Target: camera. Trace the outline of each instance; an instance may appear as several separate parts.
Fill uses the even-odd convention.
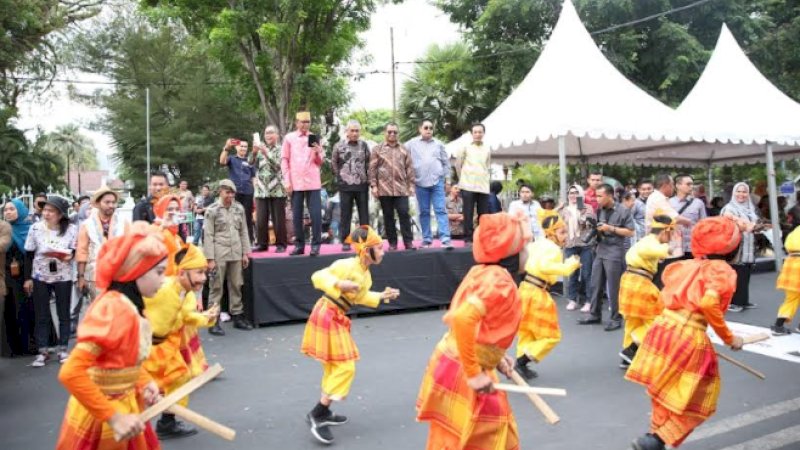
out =
[[[582,238],[582,243],[587,244],[593,240],[596,236],[598,243],[601,239],[603,233],[599,233],[597,227],[603,224],[603,222],[598,222],[595,218],[591,217],[586,217],[586,221],[588,222],[590,226],[588,232],[586,236]]]
[[[58,270],[57,264],[56,260],[50,260],[49,263],[49,269],[50,273],[56,273]]]

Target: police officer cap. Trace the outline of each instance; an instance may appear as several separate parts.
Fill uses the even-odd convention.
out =
[[[219,188],[227,188],[236,193],[237,191],[235,184],[230,180],[228,179],[224,179],[219,182]]]

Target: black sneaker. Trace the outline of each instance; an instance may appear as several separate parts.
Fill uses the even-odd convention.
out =
[[[780,326],[773,325],[771,328],[772,334],[774,336],[780,336],[787,335],[791,334],[791,330],[782,325]]]
[[[320,442],[324,444],[331,444],[334,438],[329,426],[321,425],[309,412],[306,416],[306,421],[310,426],[310,430],[313,436]]]
[[[622,359],[619,365],[619,368],[625,370],[626,370],[630,367],[630,363],[624,359]]]
[[[319,426],[337,426],[342,425],[348,423],[348,419],[345,415],[340,415],[330,412],[330,414],[326,417],[318,420]]]
[[[538,377],[538,373],[530,368],[526,365],[522,365],[518,362],[515,362],[514,369],[516,371],[524,378],[527,380],[531,380]]]
[[[281,245],[277,245],[279,246],[276,246],[276,253],[282,253],[286,252],[286,246]]]
[[[164,440],[187,437],[198,433],[197,429],[188,425],[181,421],[175,420],[167,421],[159,420],[156,424],[156,433],[159,440]]]
[[[248,322],[246,318],[243,317],[243,313],[239,315],[233,316],[234,328],[248,331],[253,329],[253,326]]]
[[[636,352],[632,347],[633,346],[630,346],[620,351],[618,355],[619,355],[621,359],[629,364],[631,364],[635,356]]]
[[[224,336],[225,332],[221,326],[219,322],[219,318],[218,318],[216,323],[209,329],[209,334],[211,334],[217,336]]]
[[[665,450],[665,445],[661,442],[652,434],[649,433],[645,435],[638,438],[632,442],[632,446],[634,450]]]

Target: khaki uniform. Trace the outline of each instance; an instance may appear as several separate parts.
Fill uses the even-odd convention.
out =
[[[230,314],[235,316],[243,313],[242,293],[243,277],[242,259],[249,251],[249,245],[250,241],[246,224],[244,207],[237,202],[226,208],[218,201],[207,209],[205,214],[204,229],[203,251],[208,260],[214,260],[216,264],[216,276],[211,278],[209,299],[210,305],[220,304],[223,292],[223,283],[227,280],[230,309]]]

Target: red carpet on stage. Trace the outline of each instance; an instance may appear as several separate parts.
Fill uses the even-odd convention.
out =
[[[291,244],[284,253],[275,253],[275,246],[270,246],[267,252],[254,252],[250,255],[253,259],[268,258],[276,258],[289,257],[291,252],[295,248]],[[320,251],[321,256],[344,254],[348,253],[341,250],[342,244],[322,244]],[[430,249],[421,249],[421,241],[414,242],[414,246],[423,251],[437,249],[442,249],[443,247],[439,241],[435,240]],[[454,248],[465,248],[463,240],[453,240],[452,244]],[[308,256],[310,252],[310,244],[306,243],[304,256]],[[389,252],[389,243],[385,240],[383,246],[385,251]],[[397,252],[405,251],[403,244],[399,243]],[[354,253],[352,250],[350,253]]]

